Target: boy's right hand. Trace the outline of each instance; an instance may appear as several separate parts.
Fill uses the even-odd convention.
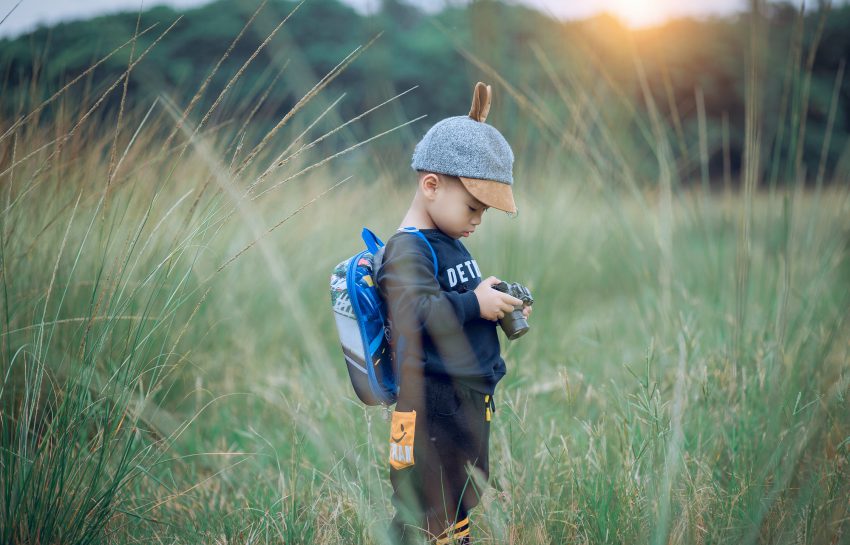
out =
[[[502,318],[516,307],[523,305],[522,300],[509,295],[492,288],[492,286],[501,282],[498,278],[491,276],[484,280],[475,288],[474,292],[477,298],[479,304],[481,317],[488,320],[496,321]]]

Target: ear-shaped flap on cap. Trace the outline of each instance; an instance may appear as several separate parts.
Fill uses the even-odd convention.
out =
[[[489,112],[491,103],[491,95],[492,91],[490,85],[486,85],[481,82],[477,82],[474,89],[471,109],[469,113],[469,117],[476,121],[484,123]]]

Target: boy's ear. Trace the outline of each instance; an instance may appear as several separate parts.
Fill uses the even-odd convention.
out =
[[[428,173],[421,176],[419,180],[419,185],[420,189],[426,197],[431,198],[435,196],[437,190],[441,184],[440,178],[435,173]]]

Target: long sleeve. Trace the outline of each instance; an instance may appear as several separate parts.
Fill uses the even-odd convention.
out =
[[[480,309],[474,291],[467,291],[462,293],[442,291],[436,277],[430,251],[424,241],[413,235],[394,238],[389,242],[384,255],[384,259],[376,280],[394,321],[394,325],[407,335],[424,332],[431,336],[436,336],[460,332],[466,323],[479,317]]]
[[[475,260],[459,240],[453,239],[435,228],[419,231],[427,241],[414,233],[396,233],[387,242],[382,263],[375,277],[376,284],[387,307],[392,344],[396,354],[401,375],[400,391],[418,391],[417,382],[425,376],[440,376],[462,381],[472,388],[485,393],[492,393],[495,385],[505,372],[505,364],[501,357],[496,323],[482,318],[477,298],[474,291],[481,281],[481,273]],[[438,271],[435,271],[431,247],[437,260]]]

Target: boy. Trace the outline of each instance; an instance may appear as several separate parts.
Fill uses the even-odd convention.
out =
[[[493,276],[482,280],[479,267],[459,239],[470,236],[481,222],[483,214],[490,206],[514,214],[516,210],[511,189],[513,156],[510,146],[496,129],[484,123],[490,104],[490,87],[477,83],[470,115],[446,118],[433,126],[416,146],[411,166],[418,171],[417,191],[398,232],[388,240],[376,281],[381,294],[387,304],[392,342],[400,373],[398,402],[393,413],[390,438],[390,475],[396,512],[391,531],[396,543],[421,543],[421,529],[436,544],[469,543],[469,511],[476,505],[489,474],[488,447],[494,388],[505,372],[496,329],[498,320],[523,301],[491,288],[500,281]],[[526,306],[522,312],[528,317],[531,309]]]

